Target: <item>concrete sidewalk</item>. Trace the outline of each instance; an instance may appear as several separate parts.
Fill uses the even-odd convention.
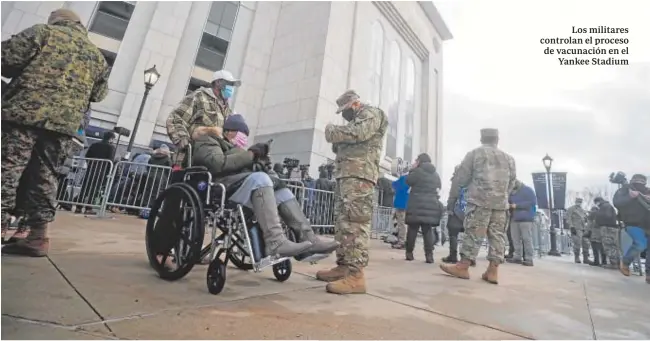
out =
[[[249,273],[229,267],[226,288],[219,296],[209,295],[206,285],[206,266],[196,266],[187,277],[175,282],[162,281],[149,267],[144,250],[144,220],[122,216],[109,220],[98,220],[60,212],[51,231],[52,247],[49,257],[38,259],[2,256],[2,339],[100,339],[115,338],[138,339],[534,339],[650,339],[650,288],[641,277],[625,278],[617,272],[576,264],[565,258],[538,260],[533,268],[507,264],[500,267],[500,286],[483,283],[479,278],[487,263],[482,255],[468,282],[443,275],[437,265],[424,264],[420,245],[416,251],[416,262],[403,261],[403,252],[389,249],[386,244],[373,240],[370,266],[367,270],[368,295],[338,296],[324,293],[325,283],[314,280],[315,271],[332,265],[332,257],[315,266],[294,262],[294,273],[286,283],[277,283],[270,270],[257,274]],[[441,249],[436,251],[436,263],[447,252]]]

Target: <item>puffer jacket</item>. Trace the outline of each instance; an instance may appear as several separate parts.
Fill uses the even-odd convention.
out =
[[[439,226],[444,209],[438,197],[438,191],[441,186],[441,181],[436,169],[432,163],[421,163],[419,166],[411,170],[407,177],[406,182],[411,188],[407,205],[405,223],[409,225]]]
[[[204,166],[211,172],[214,181],[219,182],[228,188],[236,187],[242,183],[249,175],[253,173],[253,169],[267,169],[257,164],[251,152],[236,147],[225,139],[216,138],[206,135],[202,135],[194,140],[193,145],[193,149],[192,162],[194,166]],[[277,177],[277,174],[268,170],[264,170],[272,180],[275,190],[286,187],[285,183]]]
[[[236,147],[225,140],[216,138],[206,135],[202,135],[194,140],[192,148],[193,152],[192,157],[192,164],[195,166],[204,166],[209,170],[215,180],[221,182],[227,187],[232,185],[246,178],[251,172],[254,160],[252,153]]]

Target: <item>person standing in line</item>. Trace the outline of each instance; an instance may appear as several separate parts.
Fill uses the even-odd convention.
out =
[[[582,263],[586,264],[590,264],[589,255],[589,241],[588,236],[589,232],[586,227],[587,219],[587,212],[582,208],[583,198],[577,198],[574,205],[569,208],[566,212],[566,216],[568,221],[571,234],[575,261],[575,263],[579,264],[581,263],[580,256],[580,252],[582,248]]]
[[[593,206],[588,214],[587,223],[587,228],[589,232],[589,236],[594,259],[593,262],[588,263],[593,266],[600,266],[606,264],[606,255],[602,243],[602,238],[600,228],[596,223],[595,216],[599,207]]]
[[[373,208],[374,189],[379,176],[379,166],[384,139],[388,126],[387,116],[381,109],[361,103],[359,95],[353,90],[348,90],[336,100],[338,111],[349,124],[344,125],[328,124],[325,129],[326,142],[332,143],[332,148],[336,156],[335,177],[337,181],[335,196],[335,226],[336,240],[341,244],[336,252],[337,266],[333,269],[317,271],[316,278],[330,283],[326,286],[327,292],[341,294],[366,293],[364,270],[369,261],[368,248]]]
[[[418,156],[413,167],[406,178],[406,183],[410,188],[410,192],[407,205],[405,220],[408,227],[405,247],[406,251],[405,256],[406,260],[410,261],[414,260],[413,252],[418,232],[421,229],[423,237],[425,258],[426,263],[430,264],[434,263],[433,253],[435,241],[433,227],[439,225],[443,213],[443,205],[439,200],[438,194],[441,187],[441,180],[428,154],[424,153]]]
[[[596,224],[599,226],[601,234],[603,247],[608,259],[608,263],[602,267],[609,269],[619,269],[620,252],[619,243],[619,231],[616,211],[612,205],[601,197],[596,197],[594,202],[598,208],[598,210],[595,215]]]
[[[39,257],[46,256],[49,249],[48,226],[54,219],[56,210],[55,205],[57,189],[57,170],[67,157],[70,147],[70,142],[77,133],[90,102],[100,102],[106,97],[109,72],[108,65],[99,49],[88,39],[88,32],[74,12],[66,9],[58,9],[51,13],[46,24],[38,24],[28,28],[2,42],[1,76],[12,79],[2,97],[2,209],[2,226],[3,234],[9,224],[10,218],[9,211],[16,206],[17,191],[25,190],[25,224],[30,231],[27,237],[3,248],[1,253]],[[19,188],[20,176],[28,176],[27,189]]]
[[[395,181],[392,184],[395,194],[393,203],[394,209],[394,217],[397,229],[397,239],[396,243],[392,245],[392,248],[397,249],[404,249],[405,240],[407,232],[405,221],[407,204],[409,197],[409,186],[406,181],[407,177],[407,174],[403,174]]]
[[[464,232],[463,223],[465,215],[466,203],[466,188],[460,188],[453,207],[447,209],[447,227],[449,235],[449,255],[443,258],[441,262],[454,264],[458,262],[458,237],[461,232]],[[461,165],[457,165],[454,170],[454,173],[451,180],[455,177]],[[472,266],[476,265],[472,262]]]
[[[506,260],[511,263],[522,264],[526,266],[533,266],[533,260],[534,256],[532,231],[533,227],[533,223],[535,216],[535,207],[537,203],[535,191],[518,180],[515,183],[515,187],[510,197],[510,207],[512,211],[512,215],[510,221],[510,226],[514,250],[513,257]]]
[[[463,160],[456,175],[453,179],[447,208],[453,207],[461,187],[467,187],[467,205],[464,223],[465,233],[460,253],[461,261],[455,264],[440,264],[441,270],[450,275],[459,278],[470,279],[469,269],[471,262],[475,261],[484,238],[486,231],[489,244],[488,259],[490,263],[487,270],[482,276],[483,280],[493,284],[498,284],[498,266],[504,262],[505,251],[506,225],[509,207],[508,198],[515,185],[516,175],[516,168],[514,158],[498,148],[498,129],[481,129],[481,146],[469,152]]]

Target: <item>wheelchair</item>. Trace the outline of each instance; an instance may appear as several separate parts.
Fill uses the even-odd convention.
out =
[[[145,239],[149,263],[162,279],[172,281],[180,279],[189,273],[196,264],[206,257],[210,257],[206,280],[209,293],[215,295],[220,294],[225,285],[227,264],[231,262],[238,268],[244,270],[252,270],[257,273],[270,266],[275,277],[280,282],[286,281],[292,274],[292,264],[289,257],[265,256],[264,251],[264,240],[252,210],[227,200],[239,187],[229,188],[222,184],[213,182],[211,174],[205,166],[190,166],[187,168],[172,172],[169,186],[161,193],[152,206],[147,222]],[[159,259],[153,243],[155,229],[160,228],[161,224],[172,224],[174,243],[170,250]],[[211,232],[211,242],[202,249],[206,226]],[[293,231],[285,226],[285,232],[289,240],[297,241]],[[176,269],[169,269],[166,265],[169,256],[176,265]],[[188,159],[191,160],[191,148],[188,148]]]

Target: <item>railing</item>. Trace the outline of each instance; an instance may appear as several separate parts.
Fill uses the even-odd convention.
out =
[[[60,207],[69,209],[71,210],[74,205],[78,213],[85,207],[88,212],[94,209],[102,209],[103,199],[107,186],[111,181],[114,166],[112,161],[100,159],[82,158],[75,157],[71,165],[62,167],[58,180],[58,187],[56,199]]]
[[[158,196],[168,185],[171,173],[171,167],[135,163],[133,162],[121,161],[116,164],[114,174],[108,187],[110,190],[106,196],[104,206],[108,209],[114,212],[119,212],[122,210],[133,210],[138,211],[151,207],[153,203]]]
[[[171,172],[171,167],[153,165],[122,161],[115,164],[109,160],[92,159],[75,157],[71,166],[59,178],[59,184],[56,199],[59,207],[79,213],[94,214],[99,217],[105,217],[107,208],[116,213],[125,210],[136,213],[151,206],[157,197],[167,186]]]

